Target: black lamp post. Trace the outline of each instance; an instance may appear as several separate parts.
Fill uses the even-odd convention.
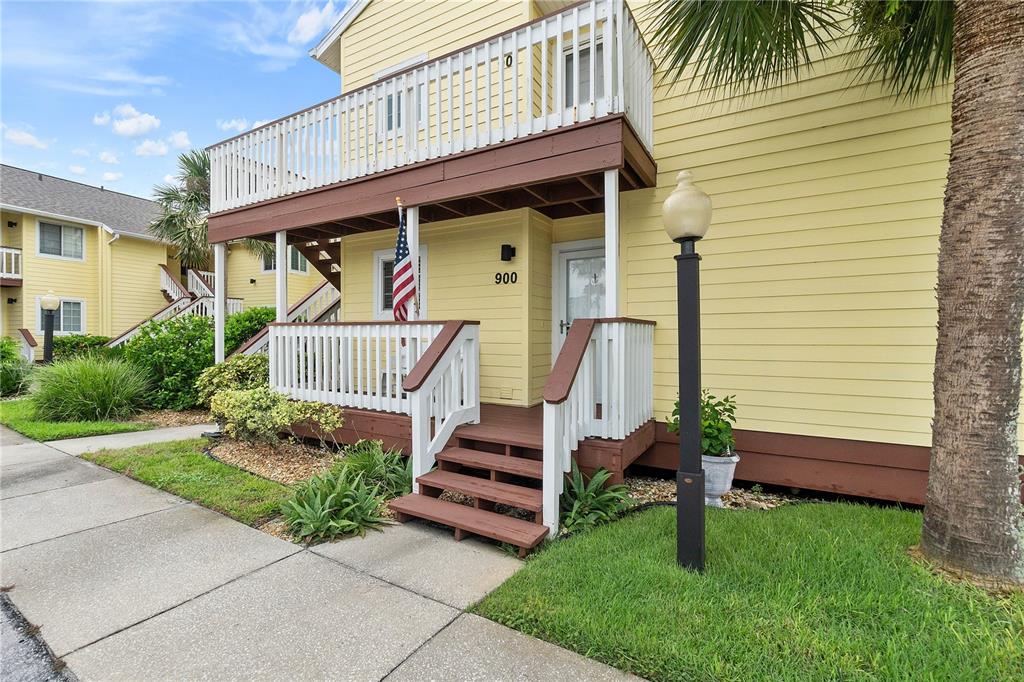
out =
[[[700,408],[701,380],[700,357],[700,326],[699,257],[694,245],[705,235],[710,224],[711,212],[711,199],[692,182],[692,173],[683,170],[677,177],[677,186],[663,204],[663,219],[668,237],[681,245],[680,253],[675,256],[677,270],[679,417],[680,448],[677,475],[677,560],[680,566],[699,572],[703,571],[705,558],[705,485],[702,461]]]
[[[56,312],[60,305],[60,299],[54,294],[53,290],[49,290],[47,294],[40,298],[40,306],[43,312],[43,327],[44,335],[43,358],[43,363],[51,363],[53,359],[53,337],[55,316]]]

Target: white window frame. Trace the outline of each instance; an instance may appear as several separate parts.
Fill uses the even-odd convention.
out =
[[[414,84],[405,90],[396,87],[395,93],[388,92],[380,96],[377,100],[377,140],[390,139],[404,134],[407,122],[405,115],[410,109],[408,103],[413,100],[417,110],[417,130],[425,130],[428,113],[428,98],[423,85],[418,87]],[[427,53],[421,53],[375,73],[375,80],[380,80],[411,67],[427,61]],[[388,101],[398,101],[405,106],[394,107],[391,126],[387,126],[387,105]]]
[[[395,248],[374,251],[373,256],[373,320],[394,320],[392,308],[382,308],[384,287],[383,282],[383,262],[395,260]],[[419,319],[427,319],[427,301],[425,285],[427,281],[427,245],[421,244],[419,250],[419,276],[417,282],[417,298],[419,302]]]
[[[565,75],[562,96],[562,103],[567,111],[573,107],[570,96],[569,88],[571,84],[575,89],[575,85],[570,78],[570,72],[567,66],[566,62],[573,58],[573,48],[571,43],[563,47],[563,57],[562,68]],[[596,83],[589,84],[593,92],[595,103],[605,96],[605,93],[597,94],[597,84],[604,88],[604,61],[602,53],[601,59],[594,64],[595,68],[594,76]],[[591,50],[591,41],[589,37],[580,41],[578,45],[580,55],[585,50],[590,50],[590,60],[597,58],[597,48],[604,50],[603,38],[599,36],[596,42],[596,47]],[[589,96],[586,100],[581,97],[578,101],[580,105],[589,102]],[[566,103],[567,98],[570,102]]]
[[[59,319],[61,326],[61,330],[54,329],[54,336],[61,336],[87,334],[87,304],[84,299],[68,297],[60,297],[60,305],[58,308]],[[65,302],[81,304],[81,330],[73,331],[64,330],[62,320],[62,307]],[[37,328],[39,333],[44,333],[43,324],[44,312],[41,306],[41,296],[37,296],[35,300],[36,301],[37,321]]]
[[[288,258],[289,268],[288,266],[289,273],[304,275],[308,274],[310,264],[307,258],[293,246],[289,246]],[[266,259],[263,255],[259,257],[260,262],[261,274],[273,274],[276,270],[276,254],[271,256],[271,262],[275,264],[268,269],[266,266]],[[299,257],[305,260],[307,266],[305,270],[292,268],[291,265],[292,252],[298,253]]]
[[[36,220],[36,253],[40,258],[44,258],[78,262],[85,262],[86,242],[85,228],[83,227],[55,222],[40,220]],[[59,254],[52,254],[41,252],[42,240],[41,232],[44,224],[61,228],[61,250],[63,253],[64,234],[64,230],[78,230],[82,235],[82,253],[81,257],[66,256]]]

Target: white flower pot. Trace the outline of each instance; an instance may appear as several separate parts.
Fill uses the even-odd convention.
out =
[[[734,453],[727,457],[702,455],[702,460],[705,477],[705,505],[713,507],[723,507],[722,496],[731,489],[736,465],[740,458]]]

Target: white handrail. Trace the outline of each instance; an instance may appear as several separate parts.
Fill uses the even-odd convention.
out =
[[[453,53],[419,65],[210,147],[211,171],[211,212],[215,213],[415,163],[563,127],[615,113],[625,113],[648,151],[652,149],[652,96],[653,61],[623,0],[591,0]]]
[[[287,322],[302,322],[306,323],[325,322],[337,322],[340,314],[340,292],[329,282],[325,281],[317,287],[315,291],[305,297],[289,310]],[[268,326],[256,334],[250,343],[244,345],[238,352],[245,355],[267,352],[269,344]]]
[[[577,320],[573,325],[593,323],[592,331],[585,337],[571,328],[563,352],[580,353],[580,346],[569,349],[569,338],[584,345],[577,367],[574,358],[559,358],[552,373],[572,371],[572,384],[566,396],[549,400],[546,394],[543,411],[543,520],[551,535],[557,534],[559,518],[559,500],[564,484],[564,476],[571,468],[571,454],[583,439],[590,437],[621,440],[653,418],[653,351],[654,325],[646,320]]]
[[[382,323],[331,323],[313,324],[293,323],[271,324],[269,328],[270,380],[272,388],[294,399],[324,402],[348,407],[407,414],[411,414],[410,399],[401,384],[442,328],[441,323]]]
[[[189,297],[189,292],[178,280],[174,279],[166,268],[160,267],[161,289],[165,292],[174,300],[185,297]]]
[[[6,247],[0,247],[0,277],[11,279],[22,279],[22,252],[20,248]]]
[[[213,282],[213,273],[189,269],[187,275],[187,285],[188,291],[197,296],[214,296],[214,292],[210,282]]]
[[[434,364],[420,386],[409,393],[412,410],[412,454],[413,491],[419,492],[418,477],[428,473],[434,465],[437,455],[445,446],[459,425],[480,422],[479,341],[479,326],[475,323],[465,323]],[[434,343],[440,343],[447,340],[439,338]]]
[[[164,320],[191,315],[197,315],[205,317],[213,317],[214,311],[214,296],[202,296],[194,298],[186,296],[176,300],[153,315],[109,342],[107,347],[118,347],[137,335],[148,322]],[[243,311],[243,299],[235,298],[226,298],[227,310],[228,315]]]

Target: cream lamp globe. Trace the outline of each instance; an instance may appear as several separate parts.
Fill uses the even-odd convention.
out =
[[[674,242],[695,241],[704,237],[710,225],[712,208],[710,197],[693,183],[693,174],[686,169],[677,174],[677,186],[663,203],[662,217],[666,233]]]
[[[54,293],[52,289],[47,292],[48,293],[40,298],[40,307],[44,310],[49,311],[53,311],[57,310],[60,304],[60,300]]]

